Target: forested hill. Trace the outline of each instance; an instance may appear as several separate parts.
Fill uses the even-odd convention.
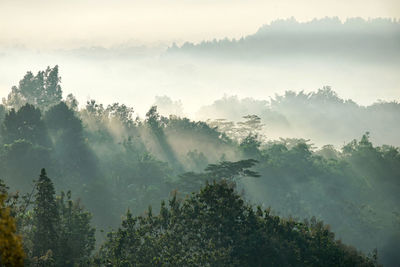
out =
[[[397,20],[379,18],[366,20],[359,18],[352,18],[342,22],[337,17],[312,20],[308,22],[297,22],[294,18],[274,21],[260,28],[256,33],[239,39],[227,39],[206,41],[196,44],[187,42],[179,47],[174,44],[167,52],[171,54],[220,58],[239,60],[265,61],[284,58],[288,60],[298,58],[317,58],[325,60],[337,60],[390,63],[398,64],[400,57],[400,24]]]
[[[194,121],[183,117],[160,115],[156,106],[151,107],[144,118],[137,117],[134,108],[117,103],[106,106],[91,99],[80,107],[73,95],[64,96],[57,66],[35,73],[28,72],[5,98],[0,108],[0,205],[0,228],[6,220],[7,233],[15,231],[11,218],[15,216],[17,230],[22,236],[23,248],[31,266],[72,266],[79,263],[106,263],[112,266],[125,266],[180,262],[185,266],[194,265],[197,260],[206,266],[227,262],[237,266],[266,266],[270,259],[273,265],[312,266],[326,266],[330,261],[339,266],[372,266],[376,263],[373,249],[377,249],[378,261],[394,267],[400,261],[398,253],[400,241],[400,152],[397,146],[373,144],[367,132],[338,149],[329,144],[317,149],[307,140],[290,138],[272,139],[262,132],[262,121],[257,115],[249,114],[233,127],[230,123]],[[94,236],[101,248],[93,259]],[[339,239],[357,249],[344,245],[335,239]],[[261,207],[256,208],[247,203],[253,203]],[[121,214],[127,215],[121,223]]]
[[[220,125],[225,131],[234,132],[234,122],[240,122],[247,114],[254,114],[260,117],[261,122],[265,125],[263,131],[269,138],[276,139],[281,137],[290,138],[309,138],[316,146],[322,146],[328,143],[336,146],[340,146],[349,141],[360,136],[367,131],[371,133],[373,141],[377,144],[388,144],[400,146],[400,140],[399,136],[400,126],[397,122],[400,117],[400,103],[396,101],[378,101],[370,105],[363,106],[349,99],[342,99],[331,87],[327,86],[316,91],[307,93],[303,91],[298,92],[288,91],[281,95],[276,95],[268,100],[263,100],[251,98],[240,98],[236,96],[226,96],[213,102],[212,104],[201,107],[197,113],[197,118],[204,120],[209,120],[216,125]],[[167,107],[160,105],[160,113],[164,110],[173,110],[173,104]],[[231,127],[227,127],[230,122]]]

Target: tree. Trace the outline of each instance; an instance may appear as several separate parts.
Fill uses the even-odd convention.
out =
[[[248,159],[246,160],[242,160],[235,162],[223,161],[217,164],[209,164],[205,169],[203,173],[187,172],[179,175],[179,181],[174,185],[185,193],[190,193],[199,190],[204,183],[209,182],[225,180],[232,182],[236,182],[237,178],[250,177],[261,177],[257,172],[250,170],[258,161],[253,159]]]
[[[75,111],[78,111],[78,107],[79,103],[78,101],[73,94],[68,94],[65,101],[66,105],[71,109]]]
[[[93,153],[89,148],[84,139],[82,121],[76,116],[75,111],[68,107],[66,103],[60,101],[60,103],[51,107],[46,113],[44,118],[48,131],[53,143],[55,157],[58,161],[60,171],[66,175],[80,177],[79,181],[73,181],[81,184],[84,179],[87,182],[97,175],[96,159]]]
[[[11,109],[6,115],[3,123],[1,127],[1,134],[3,143],[8,144],[20,139],[28,141],[35,144],[47,147],[51,146],[50,145],[50,141],[48,137],[46,128],[41,116],[41,111],[37,108],[30,104],[26,104],[17,111],[15,109]]]
[[[123,104],[115,103],[111,104],[113,105],[108,105],[106,111],[106,112],[110,119],[115,119],[125,127],[128,128],[132,126],[134,122],[133,118],[133,114],[134,112],[133,108],[127,106]]]
[[[239,145],[239,147],[246,157],[254,157],[258,158],[261,156],[259,148],[260,148],[262,142],[260,141],[258,136],[257,134],[253,135],[254,134],[249,134],[248,136],[243,139],[242,140]]]
[[[54,186],[51,180],[47,176],[45,169],[42,169],[39,179],[37,182],[37,191],[35,195],[34,210],[34,224],[35,226],[33,234],[33,249],[32,253],[34,257],[40,257],[45,255],[50,249],[56,258],[60,256],[58,248],[60,235],[60,217],[56,202]]]
[[[57,198],[57,203],[60,216],[60,231],[59,235],[60,245],[59,249],[61,258],[56,261],[61,262],[63,266],[80,266],[89,260],[90,255],[95,246],[95,228],[90,225],[92,215],[84,209],[79,201],[72,201],[71,196],[71,191],[68,191],[66,195],[62,192],[60,197]]]
[[[6,110],[5,106],[0,104],[0,125],[4,119],[6,114]]]
[[[57,104],[62,98],[62,90],[60,85],[61,79],[58,74],[58,65],[52,68],[48,67],[45,71],[40,71],[34,76],[32,72],[28,72],[20,82],[18,86],[13,86],[11,92],[6,99],[3,99],[4,104],[8,107],[17,109],[28,103],[38,107],[43,110],[47,110],[51,106]]]
[[[58,73],[58,67],[56,64],[56,66],[52,68],[48,67],[47,68],[44,74],[45,79],[44,84],[44,90],[41,95],[39,106],[43,107],[44,110],[46,110],[53,105],[54,105],[60,102],[62,98],[62,91],[60,83],[61,83],[61,78]]]
[[[256,115],[247,115],[242,118],[246,120],[243,122],[238,122],[237,125],[238,127],[236,131],[237,131],[237,135],[240,140],[244,139],[248,136],[254,135],[255,136],[260,136],[259,133],[263,128],[264,126],[265,125],[261,123],[261,118]]]
[[[180,162],[171,146],[168,141],[164,132],[165,122],[166,118],[159,115],[157,111],[157,106],[152,106],[146,114],[146,122],[150,130],[158,144],[165,156],[165,158],[174,168],[178,170],[182,170],[183,168]]]
[[[237,194],[233,183],[222,180],[220,182],[208,183],[201,190],[182,201],[178,200],[175,195],[170,199],[168,208],[162,201],[159,215],[154,215],[150,207],[145,215],[135,217],[129,211],[118,230],[108,234],[106,243],[102,246],[96,262],[112,266],[264,266],[376,266],[376,261],[364,255],[334,239],[334,234],[321,222],[313,220],[309,223],[303,223],[271,215],[270,210],[255,209],[249,205]]]
[[[2,176],[8,185],[23,192],[31,191],[32,174],[37,170],[37,166],[53,166],[54,162],[51,158],[51,150],[45,147],[34,145],[30,142],[25,140],[17,140],[12,143],[4,145],[0,154],[0,167]]]
[[[0,266],[11,266],[20,267],[24,266],[24,262],[25,254],[23,250],[22,241],[21,237],[16,234],[16,226],[14,218],[10,215],[10,208],[5,206],[5,202],[6,196],[3,192],[0,192]]]
[[[65,195],[62,191],[61,196],[56,197],[52,181],[47,176],[45,169],[42,169],[41,174],[30,195],[23,195],[21,200],[17,194],[8,198],[6,203],[10,203],[9,206],[18,219],[18,231],[23,234],[24,240],[24,247],[28,255],[26,262],[29,266],[81,266],[88,263],[90,255],[94,248],[95,244],[95,228],[91,226],[91,221],[92,215],[83,208],[79,200],[74,202],[71,198],[71,193],[69,190]],[[7,188],[0,179],[0,194],[3,195]],[[34,204],[33,211],[28,208],[31,203]],[[35,197],[34,201],[30,201],[33,193]]]

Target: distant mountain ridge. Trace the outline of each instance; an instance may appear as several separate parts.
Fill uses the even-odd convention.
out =
[[[273,21],[268,25],[264,25],[255,33],[242,38],[238,40],[225,38],[221,40],[204,41],[197,44],[186,42],[180,47],[174,44],[167,50],[167,54],[197,55],[237,59],[258,59],[294,56],[314,56],[318,57],[325,56],[336,58],[394,62],[400,60],[400,21],[395,19],[379,18],[366,20],[361,18],[350,18],[343,22],[337,17],[312,20],[308,22],[298,22],[293,18]]]

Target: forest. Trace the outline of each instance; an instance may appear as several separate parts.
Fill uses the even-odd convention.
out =
[[[183,116],[161,114],[154,104],[143,117],[138,116],[133,107],[117,103],[105,105],[92,99],[82,104],[71,94],[64,96],[58,65],[35,73],[29,71],[9,93],[0,106],[0,266],[380,266],[396,266],[400,261],[400,194],[400,151],[398,147],[398,133],[385,133],[389,144],[373,143],[374,132],[365,125],[358,127],[366,130],[356,138],[338,147],[327,143],[316,148],[309,136],[296,138],[268,136],[269,121],[281,119],[278,105],[300,99],[305,103],[302,115],[311,126],[315,116],[315,99],[327,106],[347,105],[348,109],[358,109],[365,117],[373,113],[349,101],[341,101],[329,87],[312,94],[288,93],[276,98],[265,113],[238,114],[240,118],[214,119],[195,121]],[[383,128],[398,119],[399,103],[391,102],[369,107],[385,111],[376,120]],[[343,128],[350,127],[354,121],[341,114],[345,123]],[[326,130],[330,122],[315,127]],[[291,112],[294,123],[298,114]]]
[[[327,17],[304,22],[300,22],[292,17],[287,19],[279,19],[261,27],[253,34],[236,39],[223,39],[194,43],[186,42],[180,46],[172,45],[168,50],[168,54],[172,55],[191,56],[198,54],[208,58],[218,58],[226,60],[266,62],[277,59],[282,61],[282,57],[314,59],[322,56],[326,60],[333,61],[339,59],[349,62],[361,62],[365,63],[378,62],[390,64],[397,64],[399,57],[398,43],[400,39],[399,21],[391,18],[380,18],[364,19],[359,17],[347,18],[343,23],[339,17]]]

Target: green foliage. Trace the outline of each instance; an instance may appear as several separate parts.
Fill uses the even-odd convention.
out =
[[[243,153],[246,157],[255,156],[258,158],[260,157],[259,149],[261,145],[261,143],[263,142],[259,141],[258,135],[249,134],[248,136],[247,136],[240,142],[239,147],[241,149]]]
[[[175,184],[175,186],[184,192],[189,193],[197,191],[204,183],[209,182],[215,181],[226,180],[233,182],[237,180],[237,178],[250,177],[261,177],[257,172],[250,170],[258,161],[250,159],[234,162],[223,161],[218,164],[209,164],[205,169],[205,173],[199,173],[189,172],[179,175],[179,180]]]
[[[134,109],[123,104],[121,106],[118,102],[113,104],[108,106],[106,110],[106,111],[112,119],[113,118],[119,122],[126,127],[132,127],[134,123],[133,117]]]
[[[41,114],[40,110],[29,104],[26,104],[17,111],[13,109],[6,115],[1,127],[1,133],[2,139],[4,144],[9,144],[16,140],[20,139],[30,141],[31,143],[43,146],[49,146],[49,141],[48,136],[44,122],[41,118]]]
[[[196,171],[200,171],[204,169],[208,164],[209,163],[207,158],[203,153],[196,150],[192,151],[187,152],[186,157],[187,160],[184,165],[185,165],[187,169]]]
[[[61,80],[58,74],[58,65],[52,68],[48,67],[45,71],[40,71],[35,75],[31,74],[33,73],[29,71],[19,83],[18,87],[14,86],[10,94],[8,95],[7,100],[4,101],[6,106],[10,108],[18,109],[28,103],[38,107],[43,110],[46,110],[53,105],[57,104],[62,98],[62,92],[60,84]]]
[[[237,124],[238,128],[237,129],[237,133],[240,139],[242,140],[247,137],[253,134],[253,135],[257,135],[258,132],[261,131],[264,126],[261,122],[261,118],[256,115],[247,115],[243,117],[246,120],[243,122],[238,122]]]
[[[265,125],[261,122],[261,118],[256,115],[246,115],[241,118],[245,121],[240,121],[236,123],[227,121],[224,119],[208,120],[209,125],[222,133],[226,134],[228,137],[238,141],[240,143],[246,144],[250,141],[254,141],[257,143],[256,146],[258,148],[264,136],[260,133]]]
[[[89,257],[95,246],[95,228],[90,225],[92,215],[88,212],[84,210],[79,201],[72,201],[70,191],[68,191],[66,195],[62,192],[60,197],[57,198],[57,204],[60,215],[60,231],[59,242],[63,266],[81,266],[89,261]]]
[[[162,123],[160,123],[160,118],[162,117],[158,114],[157,110],[157,106],[152,106],[148,112],[146,114],[146,122],[147,122],[149,126],[156,135],[162,135],[161,129],[162,125]]]
[[[88,147],[85,141],[82,123],[73,110],[68,107],[63,101],[58,104],[53,106],[46,112],[44,120],[48,129],[50,135],[53,142],[53,147],[54,155],[59,165],[59,169],[64,170],[68,170],[68,175],[73,176],[77,176],[81,179],[73,182],[81,184],[83,181],[87,182],[96,177],[97,173],[96,159],[92,152]]]
[[[165,159],[177,170],[181,170],[183,169],[181,164],[170,144],[167,139],[164,130],[167,119],[163,117],[158,114],[156,106],[152,106],[146,114],[146,122],[152,134],[153,134],[158,145],[161,149],[161,153],[164,154]]]
[[[386,146],[380,147],[374,147],[366,135],[359,141],[353,141],[346,145],[342,151],[335,150],[332,146],[325,147],[321,150],[314,152],[308,143],[301,142],[289,142],[285,140],[265,145],[261,151],[262,156],[256,169],[262,175],[261,179],[248,180],[242,185],[248,193],[248,197],[258,203],[266,203],[285,216],[293,216],[301,218],[308,218],[315,216],[328,222],[345,242],[350,242],[365,251],[370,251],[380,244],[385,244],[391,240],[396,230],[393,224],[394,217],[393,212],[397,211],[396,204],[399,200],[397,192],[399,192],[398,179],[400,162],[398,149]],[[397,257],[393,254],[389,257],[392,261]],[[384,199],[382,192],[386,192]]]
[[[320,222],[314,220],[310,223],[302,223],[284,219],[271,215],[269,210],[254,209],[243,201],[241,197],[236,193],[232,184],[223,180],[217,183],[208,184],[197,193],[183,201],[178,201],[176,196],[172,197],[167,208],[162,201],[159,215],[153,215],[150,207],[146,215],[135,217],[128,211],[121,227],[116,231],[108,234],[107,242],[102,246],[97,261],[112,266],[230,266],[375,266],[374,260],[366,257],[352,248],[344,245],[334,239],[334,234]]]
[[[71,198],[71,192],[69,190],[65,195],[62,191],[61,196],[56,197],[54,187],[52,182],[47,176],[46,172],[43,168],[33,191],[29,194],[21,196],[18,194],[11,195],[5,199],[4,197],[7,192],[8,188],[0,179],[1,204],[5,203],[8,206],[0,209],[0,223],[3,213],[8,221],[7,231],[12,231],[16,232],[16,225],[19,234],[23,236],[23,243],[27,258],[24,266],[78,266],[87,265],[90,260],[91,254],[95,247],[95,229],[91,224],[92,215],[84,209],[80,201],[73,201]],[[9,232],[4,232],[4,238],[13,238],[5,243],[4,250],[4,255],[8,255],[6,259],[10,261],[14,260],[18,267],[17,261],[21,261],[24,254],[22,248],[22,243],[19,236],[15,235],[11,236]],[[10,215],[15,215],[16,219],[16,224],[13,219],[7,219]],[[34,208],[29,208],[32,203]],[[5,266],[15,266],[7,264]],[[4,249],[3,248],[0,244],[0,249]]]
[[[0,104],[0,121],[1,123],[4,119],[6,114],[6,110],[5,106]]]
[[[247,177],[260,177],[260,175],[256,172],[249,170],[249,168],[253,167],[258,161],[251,159],[243,160],[236,162],[229,162],[225,161],[218,164],[211,164],[205,169],[206,173],[205,174],[212,179],[224,179],[233,180],[236,176]]]
[[[265,114],[246,116],[239,124],[221,120],[205,122],[171,116],[167,118],[160,115],[153,106],[144,119],[134,118],[133,108],[116,103],[106,106],[92,100],[80,111],[74,96],[68,96],[63,103],[55,101],[52,105],[27,104],[21,95],[22,105],[0,107],[0,117],[4,114],[1,129],[0,164],[1,176],[12,190],[20,190],[20,194],[10,194],[5,203],[10,207],[10,214],[15,218],[18,231],[23,237],[30,265],[85,264],[93,247],[93,229],[90,225],[91,217],[83,208],[83,203],[93,214],[93,222],[98,228],[107,229],[118,226],[120,215],[128,208],[133,211],[131,217],[139,220],[136,215],[150,204],[159,212],[158,203],[166,198],[173,189],[185,195],[199,190],[207,182],[226,180],[236,183],[245,198],[263,206],[269,206],[279,214],[304,219],[313,216],[330,224],[334,232],[347,243],[367,252],[377,248],[382,262],[398,262],[399,220],[400,164],[399,148],[387,145],[377,146],[366,133],[360,140],[352,141],[339,150],[330,144],[318,150],[305,139],[283,139],[267,142],[261,131],[264,121],[270,126]],[[328,119],[316,125],[325,131],[332,131],[333,127],[329,121],[333,110],[342,109],[349,114],[360,109],[370,112],[380,111],[396,116],[399,104],[381,104],[366,108],[341,99],[327,87],[315,93],[288,93],[281,98],[277,97],[270,103],[275,112],[284,110],[305,129],[315,129],[304,124],[305,117],[315,122],[318,114],[323,113]],[[55,232],[59,240],[53,251],[43,248],[40,255],[33,257],[34,232],[42,229],[37,227],[37,215],[29,204],[37,201],[31,185],[32,175],[42,166],[51,173],[56,188],[71,189],[82,201],[72,201],[68,193],[57,198],[53,193],[59,216]],[[221,265],[226,262],[235,263],[231,257],[233,247],[218,245],[213,238],[200,248],[186,240],[175,248],[192,254],[185,259],[177,258],[188,265],[202,264]],[[27,81],[35,76],[23,81],[23,88],[37,88],[44,91],[44,86],[35,87]],[[155,252],[163,244],[145,243]],[[171,209],[163,206],[159,214],[167,214]],[[136,257],[148,260],[148,254],[144,252]],[[105,236],[97,232],[96,240],[102,241]],[[301,114],[295,105],[301,105],[305,111]],[[347,116],[338,113],[346,125]],[[48,198],[44,204],[51,206],[53,202]],[[256,179],[240,179],[247,176],[259,177]],[[0,184],[1,193],[9,190]],[[316,222],[302,227],[311,229]],[[46,93],[39,93],[32,89],[36,97]],[[330,240],[331,231],[326,237],[320,238]],[[257,104],[247,99],[249,106]],[[253,114],[249,108],[244,114]],[[280,247],[280,241],[276,241],[275,246]],[[258,104],[265,107],[266,101]],[[188,249],[192,245],[197,249]]]
[[[55,256],[62,256],[59,254],[60,222],[60,216],[55,197],[55,192],[53,184],[47,176],[45,169],[42,169],[37,185],[37,193],[35,194],[34,215],[34,223],[35,227],[33,235],[33,248],[32,255],[35,257],[40,257],[46,254],[48,250],[51,250]]]
[[[65,104],[71,109],[75,111],[78,111],[78,107],[79,103],[73,94],[68,94],[65,100]]]
[[[51,156],[50,149],[38,145],[34,145],[26,140],[17,140],[12,143],[5,145],[0,150],[0,167],[2,171],[2,175],[9,185],[23,192],[27,192],[31,189],[32,173],[35,173],[38,167],[36,166],[51,166],[53,162]]]

